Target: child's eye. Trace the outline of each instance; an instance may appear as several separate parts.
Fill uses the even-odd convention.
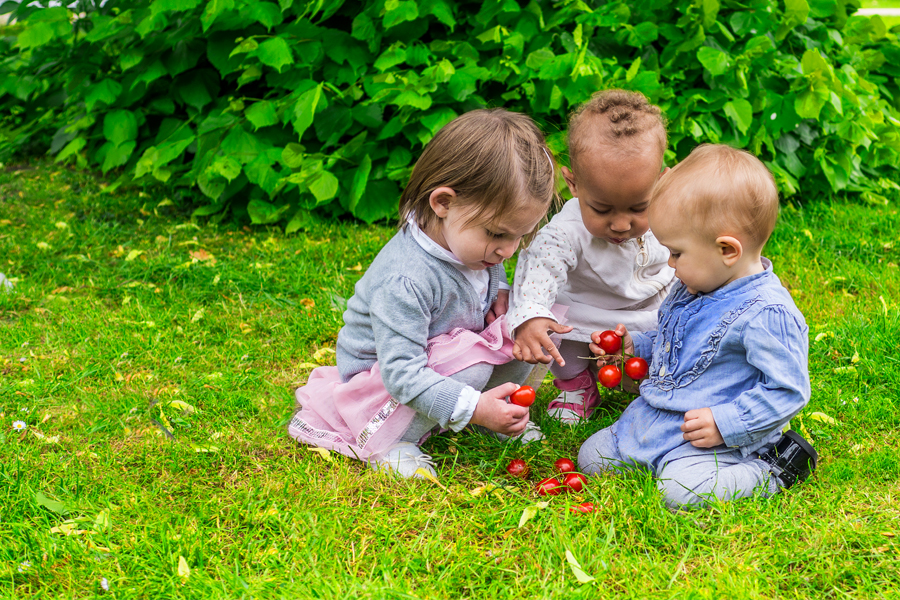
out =
[[[489,230],[486,230],[488,236],[494,239],[496,239],[504,237],[504,234],[500,233],[493,232]]]

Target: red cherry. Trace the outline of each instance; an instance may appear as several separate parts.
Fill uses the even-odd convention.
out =
[[[572,472],[576,470],[574,462],[567,458],[561,458],[556,460],[554,464],[555,469],[560,473],[567,473]]]
[[[557,478],[546,478],[539,482],[536,487],[537,494],[542,496],[549,495],[559,495],[563,490],[562,485]]]
[[[595,507],[593,503],[589,502],[584,502],[584,503],[570,507],[570,512],[577,513],[588,514],[593,512]]]
[[[613,331],[611,330],[607,330],[599,333],[599,346],[608,354],[615,354],[621,349],[622,343],[622,338]]]
[[[624,371],[627,376],[633,380],[637,381],[646,377],[649,369],[646,361],[639,357],[634,357],[627,360],[624,365]]]
[[[535,390],[530,386],[522,386],[510,395],[510,401],[514,404],[525,407],[529,407],[535,402]]]
[[[510,462],[506,468],[507,473],[513,477],[522,478],[527,476],[530,470],[525,461],[521,459],[515,459]]]
[[[602,385],[608,388],[613,388],[619,385],[621,381],[622,373],[618,366],[614,365],[605,365],[599,369],[598,379]]]
[[[563,485],[571,491],[576,492],[581,492],[587,482],[585,476],[579,473],[568,473],[563,480]]]

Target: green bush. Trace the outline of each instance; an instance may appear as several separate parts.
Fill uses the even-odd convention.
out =
[[[259,224],[286,221],[289,232],[303,226],[314,208],[333,214],[349,213],[368,222],[395,215],[398,197],[419,152],[440,127],[462,112],[488,104],[531,113],[549,133],[554,149],[563,154],[565,114],[600,88],[621,87],[641,91],[663,108],[670,121],[670,162],[684,156],[700,142],[721,142],[743,147],[761,156],[774,172],[784,195],[853,192],[869,202],[884,202],[898,187],[887,177],[900,158],[900,118],[897,111],[900,46],[878,17],[849,16],[859,5],[853,0],[722,1],[644,0],[589,5],[581,0],[454,2],[446,0],[368,0],[364,1],[160,0],[102,3],[83,2],[74,10],[7,1],[0,10],[13,18],[1,33],[0,153],[48,151],[57,159],[120,174],[115,183],[162,184],[168,196],[198,189],[209,201],[195,212],[220,218],[230,210]]]

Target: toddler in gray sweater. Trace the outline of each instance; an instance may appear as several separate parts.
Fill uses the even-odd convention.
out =
[[[507,398],[529,374],[532,366],[512,359],[512,343],[505,320],[509,291],[502,262],[513,255],[523,238],[532,236],[555,196],[555,166],[539,129],[529,117],[498,108],[468,112],[444,126],[422,152],[400,201],[401,229],[383,248],[359,282],[347,306],[337,344],[337,366],[316,368],[306,385],[296,391],[300,408],[289,425],[289,433],[301,442],[328,448],[365,461],[374,469],[388,469],[406,477],[436,476],[431,459],[419,449],[419,441],[437,426],[457,431],[472,423],[501,435],[529,441],[543,437],[529,418],[529,409],[507,402]]]

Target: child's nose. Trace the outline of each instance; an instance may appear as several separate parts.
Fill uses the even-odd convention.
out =
[[[610,229],[617,232],[626,232],[630,230],[631,226],[631,219],[624,215],[613,217],[610,223]]]
[[[515,252],[518,248],[519,243],[520,239],[515,239],[500,244],[497,249],[496,253],[501,256],[505,259],[510,258]]]

